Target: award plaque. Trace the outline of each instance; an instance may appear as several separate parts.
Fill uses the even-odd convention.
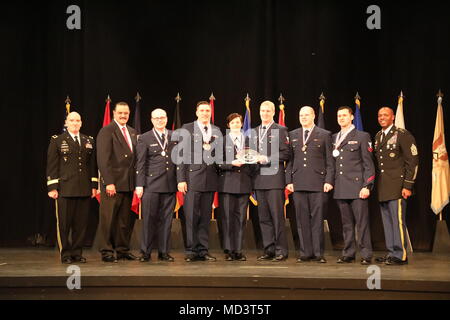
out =
[[[258,162],[258,158],[260,155],[258,152],[249,148],[245,148],[243,149],[237,153],[236,157],[237,159],[238,160],[246,164],[254,164]]]

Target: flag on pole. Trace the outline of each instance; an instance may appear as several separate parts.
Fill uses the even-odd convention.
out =
[[[109,95],[108,94],[106,101],[105,109],[104,113],[104,117],[102,127],[104,127],[110,124],[111,120],[110,113],[110,104],[111,100]],[[99,181],[98,190],[96,197],[97,200],[100,204],[101,199],[100,190],[100,180],[101,182],[100,176],[100,172],[98,172]]]
[[[175,99],[176,101],[176,107],[174,113],[174,118],[172,126],[172,130],[175,130],[181,127],[180,107],[181,95],[178,93]]]
[[[248,93],[247,94],[245,100],[244,98],[246,108],[244,122],[243,127],[244,135],[246,136],[250,136],[251,132],[251,115],[250,102],[251,100]],[[258,204],[257,200],[256,193],[253,191],[250,196],[250,200],[254,206],[257,206]]]
[[[405,129],[404,115],[403,108],[403,104],[404,96],[401,90],[400,96],[398,98],[398,104],[395,116],[395,125],[398,129],[399,128]]]
[[[181,97],[179,93],[178,92],[176,98],[175,96],[176,104],[176,105],[174,113],[174,118],[172,126],[172,130],[175,130],[181,127],[180,106]],[[176,217],[178,220],[178,212],[183,205],[184,203],[184,196],[182,192],[177,191],[176,196],[176,203],[175,207],[174,212],[176,212]]]
[[[449,165],[448,156],[445,143],[444,122],[442,102],[443,95],[439,89],[437,104],[437,111],[434,135],[432,150],[433,159],[432,176],[431,208],[435,214],[440,214],[445,206],[449,203],[450,186],[449,173]]]
[[[67,96],[65,101],[66,105],[65,107],[66,109],[66,114],[65,118],[63,122],[63,127],[62,132],[66,132],[67,129],[66,128],[65,120],[70,112],[71,101],[69,97],[70,96]]]
[[[323,93],[324,92],[322,92],[319,98],[320,102],[319,112],[317,126],[321,128],[325,129],[324,115],[324,111],[325,99],[326,99]]]
[[[136,104],[134,116],[134,129],[135,129],[138,136],[141,134],[141,121],[140,112],[141,114],[140,107],[140,101],[143,98],[139,95],[138,91],[135,97]],[[141,205],[141,199],[139,199],[135,191],[134,190],[131,208],[132,211],[139,215],[139,219],[141,219],[141,213],[140,209]]]
[[[209,99],[210,100],[211,112],[211,118],[213,125],[214,123],[214,101],[216,100],[212,92],[211,95]],[[215,192],[214,194],[214,198],[212,206],[213,210],[218,207],[219,207],[219,197],[218,192]]]
[[[245,136],[249,136],[251,132],[251,117],[250,102],[251,100],[247,92],[247,95],[245,99],[245,104],[246,108],[243,127],[244,134]]]
[[[354,123],[356,129],[360,131],[363,131],[363,126],[361,114],[360,109],[360,100],[361,98],[357,91],[355,98],[355,105],[356,103],[355,112],[355,116],[353,121],[353,125]]]
[[[142,132],[141,131],[141,121],[140,112],[141,114],[140,105],[140,100],[142,100],[142,98],[139,94],[139,92],[137,92],[137,94],[135,98],[136,104],[134,116],[134,120],[133,122],[134,128],[139,136]]]
[[[285,110],[284,102],[285,100],[281,93],[280,96],[278,99],[280,103],[279,108],[279,117],[278,124],[283,126],[287,126],[285,124],[285,113],[284,108]],[[285,201],[284,205],[287,206],[285,205],[289,204],[289,196],[290,192],[286,187],[284,191],[285,195]]]

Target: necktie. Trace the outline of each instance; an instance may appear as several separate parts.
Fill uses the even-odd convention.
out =
[[[383,130],[381,137],[381,141],[379,142],[383,142],[386,136],[385,132]]]
[[[309,130],[305,130],[304,134],[305,136],[305,142],[307,139],[309,134]]]
[[[161,139],[164,144],[165,141],[165,136],[164,132],[161,136]]]
[[[127,136],[126,129],[125,127],[122,127],[122,131],[126,142],[130,149],[131,152],[132,150],[132,149]]]
[[[266,130],[266,126],[264,126],[261,128],[265,131]]]
[[[206,125],[204,128],[205,133],[207,134],[208,132],[208,128]]]
[[[78,136],[75,136],[74,138],[77,145],[80,146],[80,143],[78,139]]]

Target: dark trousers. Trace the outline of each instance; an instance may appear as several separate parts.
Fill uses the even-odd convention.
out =
[[[344,248],[341,254],[346,257],[355,257],[356,253],[355,224],[358,234],[358,245],[362,259],[372,259],[372,248],[370,231],[368,203],[368,199],[350,199],[346,200],[338,199],[336,201],[340,211],[343,228]]]
[[[323,192],[316,192],[296,191],[293,195],[294,201],[300,246],[300,257],[322,257],[324,254],[324,233],[323,216],[327,206],[327,195]]]
[[[402,199],[380,202],[380,206],[385,236],[385,241],[389,256],[398,258],[403,261],[405,261],[407,257],[407,253],[406,248],[407,248],[406,223],[406,207],[407,203],[405,199]]]
[[[99,225],[97,234],[98,238],[98,243],[102,256],[110,256],[114,254],[114,249],[118,255],[127,253],[129,250],[129,244],[134,225],[135,213],[131,211],[133,192],[117,192],[113,197],[107,196],[106,192],[103,189],[101,195]]]
[[[264,252],[269,255],[281,255],[288,256],[288,250],[287,239],[285,229],[284,206],[285,199],[284,190],[275,189],[277,190],[256,190],[256,194],[258,203],[258,214],[264,249]]]
[[[59,250],[60,250],[61,258],[68,258],[82,255],[82,249],[86,233],[89,216],[90,198],[88,197],[59,197],[57,200],[56,220],[57,224],[57,238]],[[69,235],[71,231],[71,241],[69,241]]]
[[[143,224],[142,229],[141,252],[144,254],[151,254],[151,252],[156,240],[158,244],[158,252],[162,254],[168,253],[170,248],[170,239],[173,213],[176,201],[175,193],[165,193],[145,192],[142,198],[142,208]]]
[[[242,253],[242,248],[245,225],[246,225],[247,208],[249,204],[249,194],[241,194],[219,193],[219,201],[220,205],[219,208],[220,212],[219,217],[221,221],[222,231],[222,243],[224,251],[231,253]]]
[[[185,253],[188,255],[192,255],[203,256],[207,254],[209,249],[209,228],[211,217],[214,192],[204,192],[188,191],[185,196],[184,203],[184,209],[186,228],[186,234]]]

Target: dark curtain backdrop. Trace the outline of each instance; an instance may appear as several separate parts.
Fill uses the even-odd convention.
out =
[[[73,110],[78,111],[83,117],[82,132],[95,136],[101,127],[106,95],[110,95],[113,102],[124,100],[134,107],[134,97],[137,91],[141,94],[142,126],[144,132],[150,128],[149,112],[157,106],[167,109],[171,124],[177,91],[182,95],[181,116],[184,123],[195,119],[194,107],[196,102],[208,98],[212,91],[216,98],[216,123],[223,128],[226,116],[232,112],[244,113],[244,96],[250,93],[253,125],[257,126],[259,118],[258,106],[265,99],[275,101],[282,92],[286,99],[286,124],[291,129],[298,127],[298,106],[310,105],[317,109],[321,91],[326,95],[325,120],[328,129],[334,132],[338,130],[336,111],[339,105],[355,106],[353,98],[358,90],[362,98],[362,114],[365,129],[374,136],[379,129],[377,121],[377,108],[386,105],[396,109],[398,94],[402,89],[406,97],[404,104],[406,127],[416,136],[420,157],[420,168],[416,185],[416,194],[408,203],[407,223],[414,249],[426,251],[432,248],[436,219],[430,208],[431,176],[431,150],[436,114],[436,94],[439,88],[450,96],[449,33],[448,6],[445,1],[303,1],[299,0],[147,1],[18,1],[2,4],[1,39],[1,104],[5,122],[1,127],[6,145],[3,151],[3,196],[0,215],[0,246],[26,245],[28,236],[37,233],[49,233],[53,226],[51,203],[46,194],[46,152],[50,137],[61,132],[65,111],[64,102],[66,95],[70,95]],[[372,232],[375,246],[382,249],[384,238],[381,221],[374,194],[371,207]],[[66,8],[72,4],[80,5],[82,12],[82,30],[72,32],[66,28]],[[366,29],[366,9],[371,3],[381,6],[382,29],[373,31]],[[331,201],[328,215],[335,243],[339,243],[340,223],[335,205]],[[444,96],[444,115],[448,126],[447,100]]]

